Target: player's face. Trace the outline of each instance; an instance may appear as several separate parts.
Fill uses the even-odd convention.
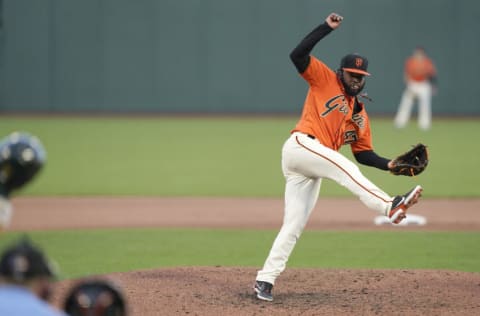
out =
[[[351,96],[355,96],[360,93],[363,89],[365,85],[365,76],[361,74],[349,72],[347,71],[343,71],[342,82],[347,93],[347,94]]]

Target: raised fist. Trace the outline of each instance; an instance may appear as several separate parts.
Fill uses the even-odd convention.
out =
[[[328,25],[333,29],[335,29],[340,26],[341,22],[343,21],[343,17],[335,13],[331,13],[325,20]]]

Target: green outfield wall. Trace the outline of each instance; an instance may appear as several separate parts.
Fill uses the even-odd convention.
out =
[[[479,115],[480,109],[476,96],[476,78],[480,70],[480,0],[339,0],[333,1],[247,0],[241,1],[215,0],[2,0],[0,46],[0,111],[76,112],[91,111],[206,113],[299,113],[307,86],[296,72],[288,57],[292,48],[333,10],[345,16],[343,26],[317,45],[313,53],[335,69],[344,53],[356,52],[369,56],[372,75],[368,80],[366,90],[375,101],[369,105],[369,112],[376,114],[390,114],[395,111],[403,88],[402,68],[404,60],[416,45],[424,46],[435,62],[439,73],[439,90],[433,101],[435,113],[446,115]]]

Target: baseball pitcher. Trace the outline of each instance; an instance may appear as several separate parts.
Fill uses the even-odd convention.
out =
[[[307,222],[311,212],[317,201],[322,179],[330,179],[345,187],[356,196],[369,208],[390,218],[392,223],[398,224],[406,217],[407,209],[417,202],[422,192],[422,187],[418,185],[404,195],[392,196],[383,191],[366,178],[355,164],[337,151],[343,145],[349,144],[357,162],[383,170],[390,171],[394,174],[411,176],[420,173],[426,166],[428,157],[425,146],[400,156],[392,160],[377,155],[373,149],[369,119],[364,104],[357,98],[365,85],[366,77],[371,74],[367,71],[368,59],[358,54],[349,54],[342,58],[338,69],[334,71],[320,60],[310,54],[315,45],[326,36],[341,25],[343,18],[335,13],[331,13],[324,22],[307,35],[289,55],[300,76],[308,83],[309,87],[300,119],[283,146],[282,153],[282,170],[286,180],[284,217],[282,226],[273,244],[263,267],[257,274],[254,289],[258,300],[273,301],[272,289],[276,279],[285,268],[289,257]]]

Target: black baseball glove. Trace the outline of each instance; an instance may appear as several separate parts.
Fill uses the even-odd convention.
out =
[[[407,152],[395,158],[392,162],[392,167],[389,169],[391,173],[395,175],[414,176],[419,174],[425,170],[428,164],[429,160],[427,147],[420,143]]]

